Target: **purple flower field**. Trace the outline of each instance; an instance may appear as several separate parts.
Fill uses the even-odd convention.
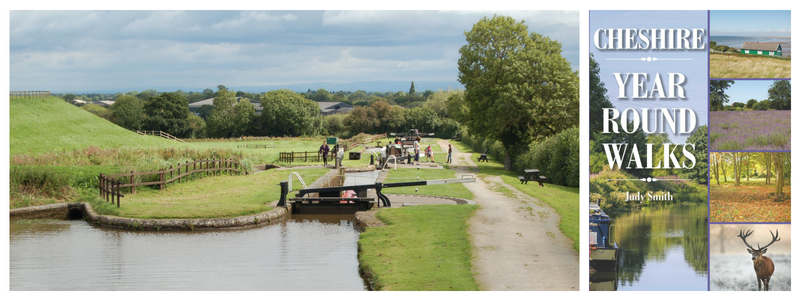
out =
[[[790,150],[791,138],[791,110],[783,111],[711,111],[710,116],[710,147],[711,151],[728,150]]]

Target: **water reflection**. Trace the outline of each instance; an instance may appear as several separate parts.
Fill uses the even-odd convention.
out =
[[[707,253],[708,249],[707,216],[707,205],[679,205],[661,208],[645,208],[639,211],[608,215],[615,219],[616,234],[615,239],[622,249],[619,268],[617,274],[619,290],[707,290],[708,262]]]
[[[81,221],[38,220],[12,222],[10,227],[10,290],[288,290],[365,290],[366,286],[358,273],[357,250],[358,232],[353,215],[297,215],[288,221],[255,229],[206,232],[133,232],[98,228]]]

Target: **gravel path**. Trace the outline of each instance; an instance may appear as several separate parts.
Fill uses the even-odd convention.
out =
[[[500,176],[486,176],[480,175],[475,183],[464,184],[475,196],[474,200],[482,207],[469,220],[469,233],[474,247],[473,252],[472,271],[482,290],[534,290],[577,291],[579,283],[579,259],[577,251],[572,249],[572,242],[557,229],[560,217],[552,208],[504,183]],[[456,170],[458,178],[463,174],[473,174],[477,172],[477,165],[470,159],[471,153],[461,153],[454,147],[452,169]],[[448,141],[440,139],[439,143],[446,152]]]

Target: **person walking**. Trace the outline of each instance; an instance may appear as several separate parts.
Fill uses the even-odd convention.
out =
[[[448,148],[447,163],[452,163],[452,150],[453,152],[452,145],[450,144],[448,144]]]
[[[329,153],[330,150],[327,144],[328,143],[324,141],[318,152],[318,154],[321,153],[323,158],[324,166],[327,166],[327,157]]]

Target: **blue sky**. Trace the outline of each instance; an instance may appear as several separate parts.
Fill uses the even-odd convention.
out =
[[[725,90],[725,94],[729,96],[729,101],[726,105],[730,105],[735,102],[747,103],[748,100],[753,99],[760,101],[765,100],[769,98],[768,90],[776,80],[736,80],[729,88]]]
[[[712,36],[764,36],[787,37],[791,37],[791,11],[787,10],[712,10],[710,13],[710,31]]]
[[[230,86],[269,86],[321,82],[400,81],[409,83],[413,81],[457,82],[458,49],[465,44],[464,34],[483,16],[508,15],[519,21],[524,19],[530,30],[545,35],[562,43],[563,54],[572,65],[573,70],[578,70],[578,11],[242,11],[10,11],[10,90],[84,91],[116,89],[140,89],[167,86],[188,90],[215,87],[219,84]]]
[[[708,41],[705,37],[706,50],[599,50],[591,39],[589,48],[600,68],[600,76],[606,87],[609,100],[621,112],[629,107],[639,111],[643,108],[691,108],[697,116],[697,126],[708,124],[708,60],[707,51]],[[684,28],[688,29],[699,28],[707,28],[707,11],[591,11],[589,16],[590,24],[589,36],[592,40],[598,28]],[[661,75],[666,93],[668,84],[667,73],[682,73],[685,77],[684,87],[686,99],[655,99],[641,100],[619,99],[618,85],[613,73],[648,73],[648,82],[643,86],[649,90],[657,73]],[[652,57],[662,59],[691,59],[689,60],[629,61],[616,59],[641,58]],[[676,135],[667,130],[672,141],[676,143],[683,143],[689,135]],[[628,97],[630,97],[632,84],[628,83]]]

